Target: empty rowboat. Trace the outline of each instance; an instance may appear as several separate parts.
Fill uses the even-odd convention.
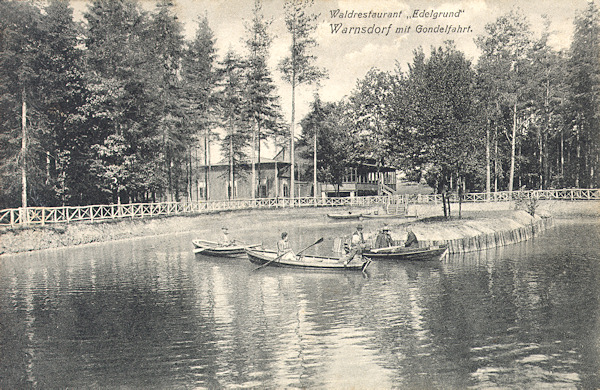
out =
[[[197,239],[192,241],[194,245],[194,253],[210,256],[227,257],[245,257],[245,248],[254,248],[262,245],[260,244],[250,244],[252,245],[234,243],[229,245],[207,240]]]

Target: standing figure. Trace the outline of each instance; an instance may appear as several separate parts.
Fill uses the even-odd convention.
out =
[[[352,235],[351,240],[350,252],[346,255],[346,259],[344,262],[345,266],[356,257],[360,258],[365,248],[366,244],[363,233],[363,225],[358,223],[356,230]]]

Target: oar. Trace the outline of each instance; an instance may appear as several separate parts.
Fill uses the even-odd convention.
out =
[[[258,270],[268,265],[273,262],[278,260],[283,257],[286,253],[284,253],[280,255],[264,264],[263,264],[258,267],[254,269],[254,271]],[[296,256],[298,256],[303,252],[315,245],[319,244],[323,241],[323,237],[317,240],[317,241],[298,252],[297,251]]]

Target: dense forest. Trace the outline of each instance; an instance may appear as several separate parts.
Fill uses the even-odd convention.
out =
[[[317,21],[308,1],[291,0],[281,5],[293,43],[288,57],[280,59],[278,70],[267,67],[272,39],[269,20],[265,18],[258,0],[250,19],[242,22],[246,29],[243,52],[228,51],[221,59],[217,57],[214,34],[206,17],[198,22],[193,39],[185,39],[171,1],[159,1],[150,12],[133,0],[91,0],[81,22],[76,21],[68,2],[55,0],[46,3],[0,0],[0,207],[77,205],[188,199],[203,174],[198,167],[210,160],[210,145],[218,145],[229,166],[230,181],[245,173],[240,163],[261,160],[261,145],[271,144],[297,146],[296,155],[311,163],[298,165],[298,179],[312,180],[315,148],[318,180],[335,184],[341,181],[346,167],[366,161],[399,167],[413,180],[425,180],[438,191],[501,191],[521,188],[538,189],[575,187],[596,188],[600,183],[600,14],[593,0],[576,17],[570,49],[556,52],[548,43],[552,31],[549,21],[541,34],[535,35],[525,15],[512,9],[489,24],[475,40],[482,55],[473,64],[450,40],[443,46],[415,50],[406,72],[399,66],[407,60],[399,58],[396,70],[388,72],[373,68],[358,81],[351,95],[337,102],[325,102],[316,94],[306,117],[296,119],[293,95],[291,120],[284,120],[274,78],[283,78],[294,89],[327,77],[327,70],[318,68],[311,49],[318,44],[313,35]],[[252,170],[252,181],[260,181],[260,171]],[[297,119],[302,130],[294,133]]]

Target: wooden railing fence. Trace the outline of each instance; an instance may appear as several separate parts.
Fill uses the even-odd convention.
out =
[[[316,198],[310,197],[291,199],[283,198],[269,198],[181,202],[146,203],[78,206],[16,208],[0,210],[0,226],[11,226],[42,225],[56,223],[67,223],[77,221],[92,221],[109,220],[129,218],[130,219],[161,216],[198,214],[225,211],[256,209],[270,209],[300,207],[338,207],[342,206],[363,207],[387,206],[392,203],[417,204],[442,203],[441,195],[404,195],[328,198]],[[526,199],[579,201],[577,200],[600,200],[600,189],[563,189],[559,190],[540,190],[486,193],[469,193],[463,195],[462,202],[500,202]],[[458,197],[454,193],[451,197],[451,202],[458,202]]]

